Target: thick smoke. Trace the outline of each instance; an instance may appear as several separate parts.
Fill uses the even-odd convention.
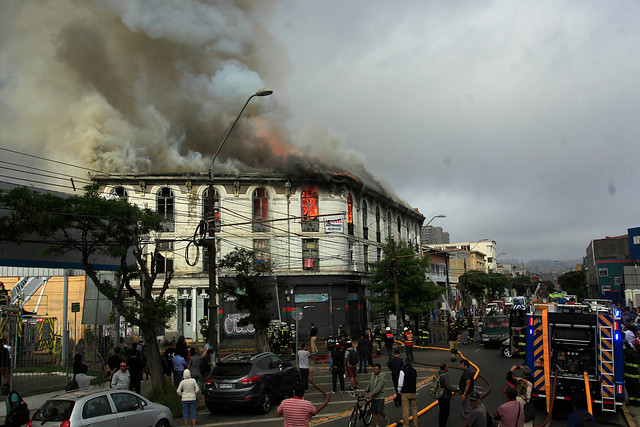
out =
[[[114,173],[198,172],[208,171],[211,157],[249,95],[261,88],[270,86],[287,77],[287,57],[281,46],[266,30],[265,23],[274,9],[273,1],[120,0],[80,1],[76,0],[36,1],[7,0],[0,3],[0,126],[2,145],[80,164],[99,171]],[[288,109],[279,103],[276,94],[250,103],[220,154],[217,171],[270,170],[287,173],[339,171],[344,170],[371,184],[376,183],[359,156],[343,149],[339,141],[320,126],[308,128],[295,144],[284,126]]]

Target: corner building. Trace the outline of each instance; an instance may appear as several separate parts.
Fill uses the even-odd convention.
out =
[[[239,176],[216,176],[214,184],[214,208],[217,261],[236,248],[255,249],[257,262],[271,261],[273,272],[263,280],[274,296],[272,306],[273,320],[295,323],[291,312],[296,306],[303,310],[303,318],[299,323],[301,339],[308,339],[309,323],[314,322],[323,338],[330,331],[337,333],[340,324],[353,336],[360,333],[364,325],[384,322],[384,318],[374,313],[368,300],[370,279],[369,264],[382,258],[382,244],[390,238],[418,245],[424,216],[393,198],[376,185],[367,185],[350,175],[342,173],[303,174],[299,177],[261,173],[246,173]],[[93,176],[104,196],[119,197],[139,206],[157,211],[166,220],[166,231],[150,237],[160,243],[162,257],[156,265],[158,273],[175,272],[166,295],[174,295],[178,303],[177,316],[165,334],[170,338],[179,334],[192,339],[201,339],[199,322],[208,312],[208,258],[205,250],[191,243],[198,224],[209,216],[209,177],[204,174],[137,175]],[[245,315],[236,311],[234,302],[220,298],[220,340],[251,337],[254,332],[250,327],[237,327],[237,320]],[[234,273],[217,268],[218,281]]]

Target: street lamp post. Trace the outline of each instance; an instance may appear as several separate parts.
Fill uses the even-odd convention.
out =
[[[429,225],[434,219],[439,218],[446,218],[446,215],[441,214],[439,215],[433,216],[427,223],[425,226],[425,227],[429,226]]]
[[[209,319],[209,328],[208,332],[211,348],[213,351],[213,362],[217,362],[219,338],[219,326],[218,305],[216,300],[217,294],[216,269],[216,253],[215,230],[216,226],[214,189],[213,185],[214,181],[214,163],[224,144],[250,101],[257,96],[261,97],[271,95],[274,91],[267,89],[261,89],[249,97],[221,142],[211,161],[210,178],[210,182],[208,188],[208,238],[209,266],[208,270],[209,280],[208,287],[209,303],[208,307]]]

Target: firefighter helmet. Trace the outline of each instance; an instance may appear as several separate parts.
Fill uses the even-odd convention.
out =
[[[385,330],[385,331],[390,332],[391,330],[391,328],[390,327],[386,327]]]

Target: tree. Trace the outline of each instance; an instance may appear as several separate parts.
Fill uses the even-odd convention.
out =
[[[522,296],[526,295],[534,290],[534,286],[530,276],[518,275],[512,279],[512,286],[516,291],[518,295]]]
[[[160,389],[165,381],[156,336],[156,328],[167,323],[177,309],[172,298],[164,296],[172,277],[172,272],[166,274],[160,286],[154,286],[158,274],[155,268],[159,253],[159,245],[153,246],[152,234],[163,230],[162,218],[148,209],[143,209],[120,200],[106,200],[99,196],[96,186],[87,186],[84,195],[64,197],[22,189],[17,189],[0,196],[0,206],[10,209],[12,217],[18,219],[23,231],[28,230],[45,238],[49,245],[45,252],[51,254],[77,253],[84,270],[100,292],[108,298],[127,321],[139,327],[145,342],[153,388]],[[99,278],[97,265],[105,261],[100,257],[108,257],[118,263],[116,284]],[[32,203],[43,210],[34,211],[28,204]],[[155,248],[149,253],[149,246]]]
[[[252,324],[255,329],[256,348],[267,351],[268,347],[266,337],[266,330],[273,316],[268,304],[273,300],[273,296],[263,284],[262,277],[271,272],[271,267],[268,262],[262,263],[255,262],[255,251],[236,247],[233,251],[224,256],[218,265],[220,269],[227,269],[235,271],[234,280],[222,279],[217,294],[232,296],[235,300],[235,306],[238,311],[248,311],[249,315],[239,320],[238,325],[243,326]]]
[[[442,295],[445,289],[428,280],[426,275],[429,270],[429,256],[420,256],[414,248],[403,241],[399,241],[395,246],[395,264],[400,304],[400,316],[403,324],[406,317],[416,322],[428,316],[430,310],[436,307],[434,302]],[[383,246],[383,256],[381,260],[371,264],[372,278],[371,290],[378,295],[369,298],[374,305],[373,311],[389,315],[396,313],[395,298],[395,287],[393,275],[393,241],[387,241]]]
[[[490,299],[494,299],[498,298],[503,294],[505,289],[510,288],[511,283],[509,279],[505,275],[501,273],[491,273],[489,276],[490,281],[489,282],[488,295]]]
[[[470,270],[459,277],[459,288],[463,296],[465,305],[469,306],[471,303],[471,297],[475,298],[480,303],[484,302],[487,289],[489,288],[490,283],[490,279],[488,274],[482,271],[476,270]]]
[[[587,293],[587,288],[586,277],[584,271],[570,271],[558,277],[558,283],[561,289],[565,291],[570,295],[576,295],[580,299],[584,298]]]

